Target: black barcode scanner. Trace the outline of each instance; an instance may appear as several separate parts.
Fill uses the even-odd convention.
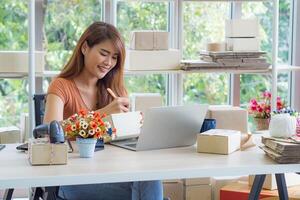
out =
[[[43,124],[38,126],[34,128],[33,133],[34,138],[42,138],[46,136],[44,135],[49,135],[50,141],[50,143],[64,143],[65,141],[64,132],[61,126],[58,121],[54,120],[55,121],[51,121],[50,124]]]

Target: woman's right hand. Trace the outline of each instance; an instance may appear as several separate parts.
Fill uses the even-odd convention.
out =
[[[129,99],[126,97],[117,97],[109,104],[103,108],[98,110],[97,111],[97,112],[109,114],[117,113],[121,113],[128,112],[129,110]]]

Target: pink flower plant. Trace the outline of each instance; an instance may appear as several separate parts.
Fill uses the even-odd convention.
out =
[[[271,93],[267,91],[266,91],[262,93],[262,97],[257,99],[251,99],[248,107],[249,113],[253,115],[253,117],[258,118],[262,118],[267,119],[271,117]],[[277,110],[280,110],[284,108],[285,106],[285,104],[280,97],[277,97]]]

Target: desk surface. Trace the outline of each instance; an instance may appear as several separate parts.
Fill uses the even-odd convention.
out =
[[[69,155],[68,165],[38,166],[31,166],[24,152],[19,152],[15,149],[16,145],[12,144],[6,146],[6,148],[0,151],[0,188],[46,186],[78,184],[118,182],[164,179],[189,178],[219,176],[228,176],[256,174],[292,172],[300,171],[300,164],[277,164],[267,157],[257,146],[244,151],[239,151],[228,155],[204,154],[196,152],[196,147],[192,146],[188,147],[139,152],[135,152],[108,145],[105,146],[105,150],[96,152],[94,158],[79,158],[79,154],[74,153]]]

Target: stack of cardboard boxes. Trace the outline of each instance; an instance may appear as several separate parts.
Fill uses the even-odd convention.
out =
[[[194,178],[192,179],[182,179],[170,180],[164,181],[163,186],[164,184],[164,197],[170,198],[172,200],[211,200],[212,198],[212,193],[211,178]]]
[[[148,30],[144,31],[135,31],[131,33],[130,49],[127,49],[126,52],[125,69],[130,70],[176,70],[180,68],[181,52],[177,49],[169,49],[169,33],[165,31],[155,31]]]

